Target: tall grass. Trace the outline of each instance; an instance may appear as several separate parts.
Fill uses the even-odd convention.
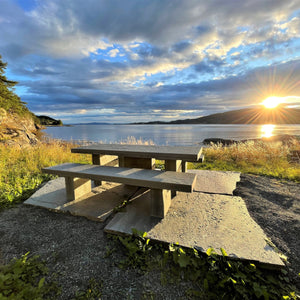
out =
[[[238,171],[244,173],[250,173],[260,175],[272,176],[284,179],[288,179],[298,181],[300,182],[300,166],[299,162],[292,161],[291,152],[294,150],[300,150],[300,144],[298,140],[294,140],[288,144],[284,144],[281,142],[264,142],[250,141],[243,143],[236,143],[227,147],[223,147],[222,144],[212,144],[208,147],[204,149],[205,162],[201,164],[194,164],[189,167],[201,169],[221,170],[230,171]]]
[[[26,199],[32,192],[36,188],[45,181],[49,180],[52,176],[41,173],[41,168],[67,162],[75,162],[88,163],[92,160],[89,156],[85,156],[81,154],[72,154],[70,151],[75,145],[68,143],[63,143],[56,141],[51,141],[53,142],[41,143],[33,147],[21,148],[12,146],[8,147],[4,145],[0,144],[0,209],[9,205]]]

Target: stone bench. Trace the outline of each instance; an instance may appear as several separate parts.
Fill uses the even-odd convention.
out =
[[[120,183],[133,186],[142,187],[151,189],[151,216],[163,218],[166,214],[171,204],[171,190],[186,192],[190,192],[191,193],[196,182],[196,174],[188,173],[183,173],[171,171],[162,171],[146,169],[103,166],[89,165],[73,163],[68,163],[64,164],[42,169],[43,172],[46,173],[60,176],[65,178],[67,198],[70,202],[78,198],[91,191],[91,180],[98,181],[106,181]]]

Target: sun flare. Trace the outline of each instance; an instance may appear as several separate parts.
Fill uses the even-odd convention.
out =
[[[269,109],[276,108],[279,104],[283,103],[283,99],[279,97],[273,96],[271,97],[269,97],[264,100],[261,104],[265,106],[265,107]]]

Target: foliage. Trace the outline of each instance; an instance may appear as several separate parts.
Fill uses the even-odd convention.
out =
[[[29,253],[27,253],[19,259],[12,260],[8,265],[0,266],[0,299],[15,299],[13,300],[22,299],[51,299],[59,294],[59,289],[56,282],[48,283],[45,276],[48,275],[48,270],[45,265],[45,262],[41,261],[38,256],[28,257]]]
[[[119,237],[120,241],[127,251],[126,253],[127,257],[126,259],[120,262],[119,267],[126,267],[130,266],[132,267],[139,268],[144,271],[148,269],[150,260],[150,253],[153,247],[149,244],[151,239],[146,238],[147,234],[139,231],[135,229],[132,229],[132,235],[127,237]]]
[[[30,115],[32,118],[32,113],[27,109],[26,104],[25,102],[22,102],[20,98],[14,93],[13,88],[17,83],[18,82],[12,81],[7,79],[5,75],[5,70],[7,66],[7,64],[3,62],[0,54],[0,108],[2,108],[11,113],[15,113],[19,115]]]
[[[253,174],[271,176],[279,178],[300,181],[300,170],[299,163],[291,162],[290,157],[291,151],[296,150],[300,150],[300,142],[296,139],[289,144],[284,145],[282,142],[258,142],[250,141],[243,143],[236,143],[227,147],[222,146],[222,144],[211,144],[210,147],[204,148],[205,161],[200,164],[196,163],[189,166],[191,168],[214,170],[237,171],[244,173],[249,173]]]
[[[41,173],[41,168],[63,163],[70,162],[89,163],[88,158],[90,157],[79,154],[71,154],[71,148],[76,146],[70,143],[64,143],[57,141],[53,141],[46,143],[41,143],[33,147],[24,148],[8,147],[0,144],[0,209],[22,201],[28,198],[40,184],[54,177],[50,175],[44,174]]]
[[[296,299],[295,287],[291,285],[286,270],[278,271],[271,271],[257,267],[254,263],[244,262],[229,259],[225,250],[221,248],[219,255],[210,247],[205,254],[193,249],[184,249],[178,245],[170,244],[167,249],[163,244],[153,246],[146,237],[147,234],[133,229],[133,236],[124,238],[119,238],[126,250],[127,259],[125,260],[126,264],[122,260],[122,267],[138,267],[144,270],[148,270],[149,266],[161,268],[161,278],[162,284],[173,283],[182,279],[194,282],[197,288],[187,291],[187,296],[190,298],[196,297],[202,299]],[[160,259],[157,261],[157,252],[160,252]]]
[[[84,291],[77,291],[75,296],[74,300],[84,300],[97,299],[101,299],[102,293],[101,294],[101,289],[103,285],[102,281],[98,282],[93,278],[91,279],[90,279],[88,288]]]

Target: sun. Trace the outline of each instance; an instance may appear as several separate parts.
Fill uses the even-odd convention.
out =
[[[272,96],[267,98],[261,103],[261,104],[265,106],[266,108],[271,109],[276,108],[279,104],[283,103],[283,99],[280,97]]]

